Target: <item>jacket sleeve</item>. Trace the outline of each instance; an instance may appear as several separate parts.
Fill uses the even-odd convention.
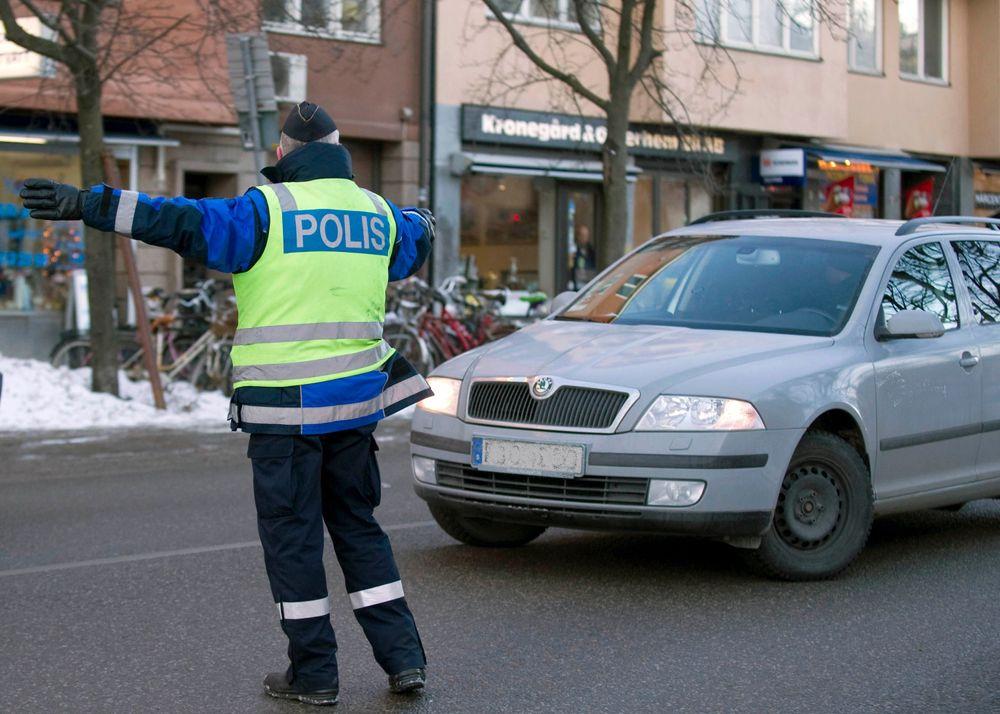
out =
[[[84,202],[83,220],[89,226],[126,235],[151,245],[167,248],[186,258],[190,258],[212,269],[230,273],[245,271],[250,268],[260,254],[267,231],[268,212],[261,213],[254,190],[238,198],[189,199],[184,197],[164,198],[98,185],[89,190]]]
[[[433,238],[433,229],[418,215],[399,208],[390,202],[386,201],[391,209],[397,226],[397,235],[391,256],[389,271],[389,281],[403,280],[415,274],[425,262],[431,250]]]

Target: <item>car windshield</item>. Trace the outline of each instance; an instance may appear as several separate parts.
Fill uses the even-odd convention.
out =
[[[657,239],[637,250],[590,285],[558,319],[633,324],[680,326],[693,328],[784,333],[829,336],[839,332],[847,321],[879,247],[847,242],[747,235],[743,236],[685,236]]]

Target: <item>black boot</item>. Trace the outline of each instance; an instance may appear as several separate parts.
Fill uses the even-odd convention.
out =
[[[425,668],[415,668],[406,670],[397,674],[389,675],[389,687],[391,692],[399,694],[406,693],[421,689],[426,685],[426,672]]]
[[[289,682],[285,672],[275,672],[267,675],[264,681],[265,692],[272,697],[296,700],[304,703],[316,705],[335,705],[338,700],[339,689],[336,684],[332,687],[328,688],[308,690],[302,689]]]

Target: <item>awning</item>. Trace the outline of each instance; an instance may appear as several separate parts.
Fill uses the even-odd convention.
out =
[[[516,175],[558,178],[566,180],[603,182],[602,162],[571,159],[565,159],[499,154],[489,154],[461,152],[452,155],[450,163],[452,173],[457,176],[467,173]],[[633,182],[642,170],[633,165],[628,168],[628,180]]]
[[[14,129],[0,129],[0,143],[40,145],[55,144],[78,144],[80,139],[78,134],[66,132],[43,132],[21,131]],[[180,146],[180,142],[176,139],[147,135],[105,134],[105,143],[111,146],[154,146],[173,147]]]
[[[897,154],[861,151],[821,147],[819,148],[805,148],[806,153],[811,157],[827,161],[836,162],[850,161],[863,163],[882,168],[890,168],[911,171],[934,172],[943,173],[947,170],[946,166],[921,159],[902,153]]]

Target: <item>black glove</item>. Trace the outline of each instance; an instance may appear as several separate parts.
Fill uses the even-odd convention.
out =
[[[436,225],[436,219],[431,211],[425,208],[406,208],[401,212],[415,215],[425,224],[429,240],[433,242],[435,237]]]
[[[24,207],[29,210],[32,218],[51,220],[77,220],[82,218],[84,198],[87,192],[71,185],[58,183],[48,179],[32,178],[26,180],[19,195],[23,202]]]

